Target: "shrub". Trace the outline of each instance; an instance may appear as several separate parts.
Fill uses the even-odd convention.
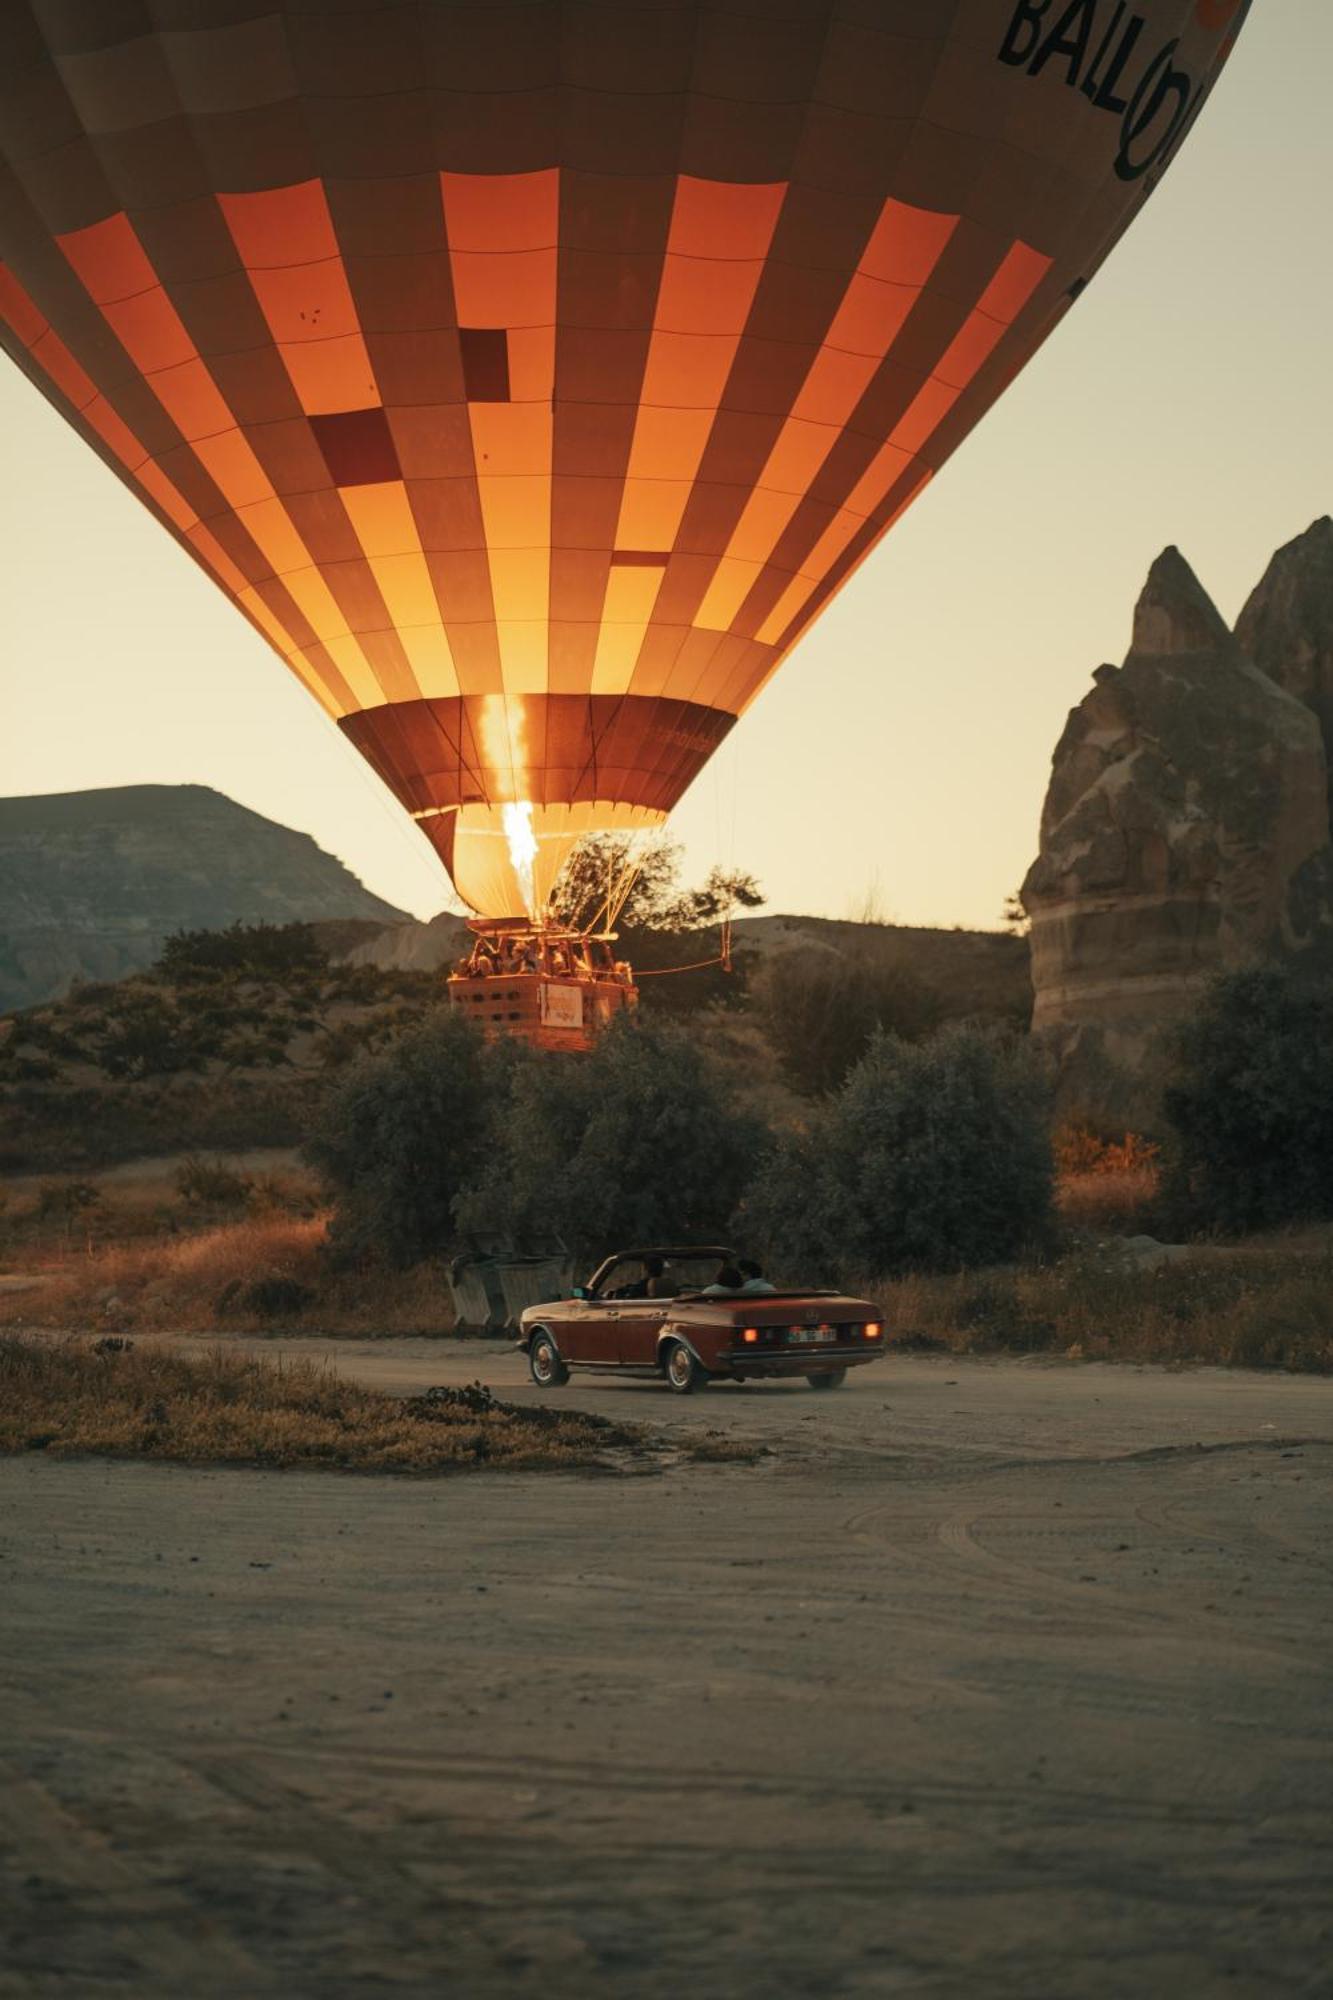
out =
[[[1177,1040],[1177,1071],[1165,1094],[1164,1107],[1173,1134],[1169,1170],[1170,1192],[1190,1223],[1237,1232],[1333,1214],[1333,991],[1306,989],[1287,967],[1250,968],[1217,981]]]
[[[284,1317],[298,1314],[314,1302],[316,1295],[312,1288],[293,1278],[279,1274],[259,1279],[242,1288],[236,1298],[238,1308],[264,1319]]]
[[[137,1079],[202,1070],[221,1047],[221,1037],[214,1023],[193,1018],[169,997],[141,987],[128,986],[115,1003],[90,1028],[85,1049],[89,1057],[108,1077]]]
[[[408,1265],[446,1250],[454,1240],[453,1202],[463,1187],[477,1178],[489,1125],[487,1050],[476,1028],[452,1012],[442,1010],[381,1054],[366,1054],[352,1063],[322,1099],[305,1153],[328,1183],[336,1202],[330,1242],[345,1255],[381,1254],[395,1264]]]
[[[103,1197],[99,1188],[93,1183],[80,1180],[44,1182],[38,1192],[36,1215],[41,1221],[56,1220],[70,1226],[78,1218],[87,1217],[102,1204]]]
[[[311,925],[299,923],[275,926],[262,923],[253,925],[237,922],[223,930],[180,931],[165,939],[158,961],[158,969],[168,980],[185,982],[222,973],[234,973],[283,980],[293,975],[318,973],[327,967],[328,960]]]
[[[851,1271],[880,1276],[916,1270],[946,1270],[1004,1261],[1047,1228],[1051,1214],[1052,1166],[1043,1089],[1025,1049],[988,1031],[952,1026],[920,1046],[880,1033],[838,1093],[815,1111],[803,1130],[783,1136],[770,1154],[747,1203],[747,1225],[777,1267],[832,1277]]]
[[[497,1234],[515,1247],[563,1246],[581,1263],[626,1245],[715,1240],[727,1227],[767,1134],[756,1119],[738,1108],[724,1082],[688,1032],[672,1024],[619,1017],[585,1059],[533,1056],[499,1045],[508,1068],[484,1171],[456,1204],[460,1227],[474,1236]]]
[[[866,1052],[876,1032],[890,1033],[908,1041],[917,1040],[939,1024],[942,1005],[936,993],[905,966],[850,960],[832,952],[804,951],[785,954],[766,966],[760,985],[760,1003],[770,1037],[793,1084],[811,1095],[836,1090]]]
[[[190,1156],[175,1173],[174,1182],[181,1198],[189,1207],[204,1209],[237,1209],[245,1206],[250,1196],[253,1184],[249,1177],[227,1167],[222,1161]]]

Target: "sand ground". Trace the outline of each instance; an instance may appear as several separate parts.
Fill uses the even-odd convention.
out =
[[[825,1399],[784,1384],[672,1399],[652,1386],[574,1384],[571,1401],[656,1425],[719,1430],[769,1447],[750,1465],[687,1465],[645,1476],[470,1475],[436,1482],[20,1459],[0,1461],[0,1873],[2,1999],[323,2000],[323,1996],[757,1996],[988,1996],[1080,2000],[1333,1995],[1333,1381],[892,1356]],[[339,1367],[390,1387],[482,1378],[506,1394],[522,1377],[506,1352],[424,1341],[331,1344]]]

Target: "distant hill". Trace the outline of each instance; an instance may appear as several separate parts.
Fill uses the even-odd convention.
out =
[[[732,927],[736,951],[763,963],[790,953],[830,953],[847,960],[905,967],[939,994],[946,1017],[990,1016],[1026,1026],[1032,1003],[1028,939],[1008,932],[982,932],[847,921],[799,915],[763,915],[737,918]],[[427,924],[409,920],[362,940],[346,954],[352,964],[392,970],[432,971],[453,966],[469,942],[465,920],[443,912]],[[708,932],[698,944],[686,937],[676,940],[678,956],[684,961],[717,950],[717,932]],[[635,941],[628,939],[629,956],[636,957]]]
[[[376,926],[403,923],[404,914],[367,891],[348,869],[307,835],[282,826],[202,785],[147,785],[0,800],[0,1012],[35,1005],[65,993],[76,980],[116,980],[153,964],[165,937],[180,929],[222,929],[233,923],[356,920]]]

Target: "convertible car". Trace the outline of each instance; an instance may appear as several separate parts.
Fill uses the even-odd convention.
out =
[[[544,1390],[565,1384],[572,1369],[662,1376],[673,1391],[686,1395],[711,1381],[804,1376],[814,1389],[829,1390],[843,1383],[848,1368],[874,1360],[884,1351],[884,1322],[876,1305],[827,1290],[718,1290],[718,1270],[734,1262],[734,1253],[718,1246],[627,1251],[608,1258],[572,1297],[529,1307],[520,1315],[518,1345],[527,1355],[532,1379]]]

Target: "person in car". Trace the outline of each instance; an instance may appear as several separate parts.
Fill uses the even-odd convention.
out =
[[[746,1294],[773,1294],[776,1288],[764,1277],[761,1265],[753,1259],[742,1259],[739,1263],[739,1270],[743,1280],[739,1290]]]
[[[743,1275],[736,1265],[725,1261],[719,1268],[713,1282],[702,1288],[702,1296],[740,1292],[744,1282]]]
[[[645,1283],[644,1296],[650,1299],[669,1299],[678,1296],[680,1287],[666,1267],[665,1260],[658,1255],[645,1259]]]

